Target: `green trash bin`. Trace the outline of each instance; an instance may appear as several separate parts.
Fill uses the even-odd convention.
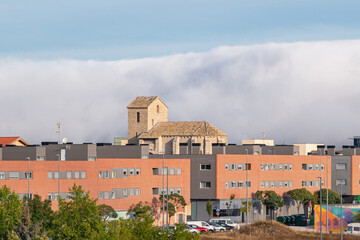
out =
[[[295,226],[306,226],[307,224],[307,219],[305,215],[301,214],[294,215],[295,217]]]
[[[277,221],[284,224],[284,217],[280,216],[281,217],[277,217],[276,220]]]
[[[284,219],[284,224],[290,226],[291,222],[291,220],[290,216],[285,216]]]
[[[313,214],[310,218],[310,224],[308,225],[312,225],[310,226],[314,225],[314,216]]]

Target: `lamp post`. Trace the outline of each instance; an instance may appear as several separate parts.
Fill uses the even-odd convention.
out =
[[[248,199],[248,149],[245,149],[246,153],[246,209],[247,207],[246,211],[246,215],[247,219],[246,220],[247,224],[249,224],[249,215],[248,210],[249,212]]]
[[[340,185],[340,189],[341,195],[340,193],[341,200],[340,198],[341,202],[341,208],[340,212],[341,210],[340,217],[340,228],[341,240],[343,240],[343,236],[342,225],[343,214],[341,213],[343,213],[342,200],[342,189],[343,181],[342,179]]]
[[[168,166],[165,166],[166,170],[167,178],[167,189],[166,194],[167,194],[166,209],[166,229],[168,229],[168,218],[169,220],[168,215],[169,217],[168,208],[169,195],[168,180],[168,171],[169,173],[168,168]]]
[[[28,160],[28,171],[27,175],[28,183],[28,193],[27,200],[30,200],[30,157],[27,157],[26,160]]]
[[[328,234],[328,213],[329,209],[328,202],[328,162],[329,156],[327,156],[326,161],[326,211],[327,209],[326,214],[326,231]]]
[[[164,180],[164,173],[165,169],[164,160],[164,154],[165,154],[163,151],[162,168],[162,214],[163,212],[162,220],[163,226],[164,228],[165,220],[165,210],[164,189],[165,188],[164,183],[165,185]]]
[[[320,204],[320,240],[322,240],[322,178],[321,176],[317,178],[321,179],[320,180],[320,202],[319,200]]]
[[[59,199],[60,195],[60,165],[61,155],[59,154],[57,154],[58,158],[58,195],[57,200]]]

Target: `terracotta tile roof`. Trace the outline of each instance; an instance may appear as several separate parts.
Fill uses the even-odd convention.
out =
[[[218,129],[212,125],[205,121],[186,121],[182,122],[159,122],[148,132],[140,134],[139,138],[157,138],[161,136],[227,136],[227,134]]]
[[[156,96],[138,96],[140,97],[136,97],[127,107],[128,108],[146,108],[157,98],[159,98]]]
[[[2,144],[2,146],[11,145],[13,145],[13,143],[19,140],[22,144],[23,143],[25,146],[29,144],[27,143],[19,137],[0,137],[0,144]]]

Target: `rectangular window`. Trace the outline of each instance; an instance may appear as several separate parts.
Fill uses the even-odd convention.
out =
[[[0,180],[3,179],[5,179],[5,172],[0,172]]]
[[[19,172],[9,172],[9,179],[19,179]]]
[[[176,170],[176,174],[179,175],[181,175],[181,168],[177,168]]]
[[[52,198],[52,194],[50,192],[48,195],[48,200],[50,200],[51,202]]]
[[[176,188],[176,192],[179,194],[181,194],[181,188]]]
[[[244,186],[244,182],[238,182],[238,188],[243,188]]]
[[[210,170],[211,168],[211,164],[200,164],[200,170]]]
[[[86,171],[81,171],[81,177],[82,179],[86,179]]]
[[[319,165],[317,164],[314,165],[315,170],[319,170]]]
[[[251,163],[247,163],[246,165],[245,163],[245,170],[251,170]]]
[[[337,163],[336,165],[336,169],[339,170],[346,170],[346,163]]]
[[[341,185],[345,186],[346,184],[346,179],[337,179],[336,182],[336,186],[340,186]]]
[[[309,164],[308,166],[308,170],[313,170],[313,164]]]
[[[200,188],[205,189],[207,189],[211,188],[211,182],[200,182]]]
[[[136,168],[135,171],[135,175],[140,175],[140,168]]]
[[[280,170],[283,169],[283,164],[279,164],[279,168]]]
[[[67,179],[71,179],[72,178],[71,174],[72,172],[71,171],[67,171],[66,173],[66,177]]]
[[[227,182],[225,182],[225,188],[228,188],[229,187],[229,183]],[[359,183],[360,185],[360,180]]]
[[[53,172],[54,174],[54,178],[57,179],[59,178],[59,172]]]
[[[89,156],[88,159],[88,161],[96,161],[96,157],[94,156]]]
[[[32,172],[25,172],[25,179],[32,179]]]
[[[159,193],[159,189],[157,188],[152,188],[153,195],[158,195]]]
[[[275,185],[274,181],[271,181],[270,183],[270,187],[272,187],[272,189]]]
[[[123,169],[123,175],[126,176],[127,174],[127,169]]]
[[[303,170],[307,170],[307,164],[302,164],[302,168]]]
[[[36,157],[37,161],[44,161],[45,159],[45,157],[43,156],[38,156]]]
[[[321,170],[324,170],[324,166],[325,165],[321,164]]]
[[[237,164],[237,168],[238,170],[242,170],[243,168],[243,164]]]
[[[231,164],[231,170],[235,170],[235,164]]]
[[[237,186],[236,182],[231,182],[231,188],[236,188]]]
[[[284,164],[284,170],[288,170],[288,164]]]
[[[174,175],[175,171],[174,168],[170,168],[169,171],[169,175]]]
[[[104,196],[103,192],[99,192],[99,199],[103,199],[104,197]]]
[[[280,181],[278,183],[279,187],[282,187],[283,183],[284,182]]]
[[[265,185],[264,182],[261,182],[261,187],[262,189]]]
[[[267,188],[269,187],[269,182],[267,181],[264,182],[264,187]]]
[[[228,164],[225,165],[225,170],[228,170],[229,168]]]
[[[251,182],[249,181],[246,182],[247,184],[248,189],[250,186],[251,188]]]
[[[140,195],[140,189],[135,189],[135,195]]]
[[[265,166],[265,164],[261,164],[261,170],[264,170]]]
[[[49,171],[48,174],[48,179],[52,179],[53,177],[53,172]]]
[[[74,174],[74,178],[76,179],[80,178],[80,173],[77,171],[75,171]]]
[[[128,189],[128,195],[133,196],[135,192],[133,188],[129,188],[131,189]]]
[[[116,171],[111,171],[111,178],[116,178]]]
[[[289,164],[289,170],[292,170],[292,164]]]
[[[127,189],[123,189],[123,196],[127,196],[128,194],[128,193]]]
[[[105,178],[109,178],[109,171],[103,171],[103,175],[104,173],[103,177]]]
[[[129,175],[134,175],[134,169],[130,169],[129,171]]]

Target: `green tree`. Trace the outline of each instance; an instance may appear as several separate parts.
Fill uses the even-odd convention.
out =
[[[31,222],[31,216],[28,201],[23,201],[23,209],[21,217],[18,221],[18,226],[14,235],[18,236],[21,239],[29,240],[34,239],[40,239],[41,237],[41,225],[42,221],[40,221],[36,223],[35,224]]]
[[[252,211],[250,211],[253,204],[253,201],[249,200],[248,202],[246,201],[242,201],[242,205],[240,209],[241,214],[242,213],[246,213],[247,218],[248,217],[248,213],[250,212]]]
[[[90,199],[89,192],[85,192],[81,186],[74,185],[70,190],[69,196],[70,200],[66,201],[60,198],[58,202],[59,206],[59,210],[55,214],[53,222],[53,227],[51,231],[51,235],[53,239],[91,239],[93,235],[98,234],[103,231],[103,223],[101,217],[100,217],[98,208],[96,204],[96,200]]]
[[[227,208],[228,216],[230,216],[230,210],[232,203],[233,199],[234,201],[235,195],[236,194],[231,194],[230,197],[230,201],[225,203]]]
[[[168,195],[169,200],[167,200],[167,195],[163,196],[166,198],[164,200],[165,208],[166,210],[166,204],[168,207],[169,223],[171,218],[171,217],[175,215],[179,208],[182,208],[186,206],[187,205],[185,200],[184,197],[176,193],[175,193]],[[162,204],[162,199],[163,197],[161,194],[159,197],[159,200]],[[161,208],[162,210],[162,205]]]
[[[127,221],[127,225],[132,231],[132,233],[135,239],[155,239],[159,238],[159,230],[157,229],[153,226],[154,220],[152,214],[152,210],[149,204],[150,203],[145,202],[145,203],[140,202],[128,210],[128,215],[133,212],[135,219],[131,219]]]
[[[208,200],[206,206],[206,210],[208,214],[209,218],[210,221],[212,214],[213,211],[212,206],[212,205],[210,201],[211,200]]]
[[[110,206],[105,204],[100,204],[102,205],[98,205],[99,213],[99,214],[105,222],[110,218],[117,218],[118,216],[118,215],[114,209]]]
[[[262,203],[265,206],[273,211],[276,208],[280,208],[284,206],[284,202],[282,201],[282,197],[278,195],[275,191],[269,190],[271,191],[260,191],[258,190],[255,194],[256,198],[258,198]]]
[[[28,202],[29,211],[31,219],[31,222],[33,225],[40,224],[41,228],[41,233],[47,232],[47,231],[51,229],[54,211],[51,209],[51,205],[52,205],[50,200],[46,199],[43,202],[38,194],[34,195],[33,199],[27,200]]]
[[[313,194],[306,189],[304,188],[300,188],[302,189],[295,189],[288,191],[288,193],[296,203],[297,205],[298,215],[299,213],[301,205],[302,206],[310,202],[313,202],[315,197],[314,196]]]
[[[13,192],[11,192],[9,188],[5,185],[6,186],[1,187],[0,192],[0,239],[8,239],[15,229],[18,226],[22,211],[22,203],[18,196],[18,195]]]
[[[328,189],[328,203],[331,204],[340,204],[340,200],[341,198],[339,194],[334,191],[330,189]],[[326,194],[326,189],[322,189],[322,203],[326,203],[327,193]],[[316,191],[314,194],[316,203],[320,203],[319,199],[320,191]]]

